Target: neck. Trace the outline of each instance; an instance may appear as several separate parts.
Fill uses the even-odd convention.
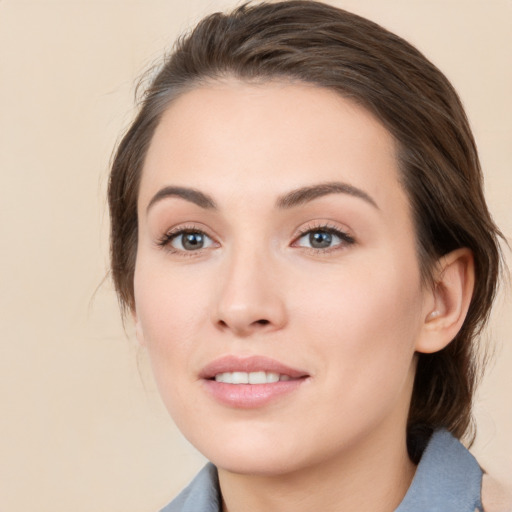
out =
[[[305,468],[281,475],[262,475],[238,474],[219,469],[219,479],[223,500],[223,512],[259,512],[271,510],[277,512],[308,512],[312,510],[322,510],[326,512],[359,512],[363,510],[371,510],[375,512],[391,512],[397,508],[406,493],[414,475],[415,467],[408,457],[406,445],[405,428],[403,432],[395,433],[393,437],[382,435],[372,438],[363,439],[354,446],[332,456],[329,460],[323,460]]]

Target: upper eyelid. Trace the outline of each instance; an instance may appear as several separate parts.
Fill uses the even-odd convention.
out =
[[[349,237],[354,238],[352,231],[348,227],[344,226],[340,226],[328,221],[314,221],[314,223],[308,223],[297,228],[295,238],[301,237],[302,236],[313,231],[325,231],[329,232],[338,233]]]
[[[210,229],[200,223],[190,222],[192,223],[179,223],[172,227],[165,230],[164,235],[177,235],[181,233],[188,232],[196,232],[204,234],[211,238],[215,238]]]

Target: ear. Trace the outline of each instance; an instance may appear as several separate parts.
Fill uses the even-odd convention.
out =
[[[138,343],[142,346],[146,345],[145,344],[144,334],[142,328],[139,317],[138,316],[134,307],[131,311],[131,315],[135,326],[135,332]]]
[[[461,248],[447,254],[438,261],[434,277],[434,283],[426,298],[422,331],[416,343],[416,351],[423,353],[433,353],[443,349],[454,339],[462,326],[469,308],[474,288],[474,261],[472,251],[467,248]]]

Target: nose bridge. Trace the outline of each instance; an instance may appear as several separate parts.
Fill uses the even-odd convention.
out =
[[[222,328],[231,330],[237,334],[244,336],[256,331],[267,330],[273,330],[282,327],[286,320],[286,314],[284,301],[283,290],[279,282],[277,268],[277,263],[270,249],[263,244],[251,243],[247,241],[231,246],[219,279],[219,290],[217,299],[215,323]]]

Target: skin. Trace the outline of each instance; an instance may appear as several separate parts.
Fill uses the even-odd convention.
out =
[[[255,85],[227,79],[187,92],[170,105],[156,131],[145,162],[139,195],[139,239],[135,273],[135,320],[138,339],[146,347],[164,403],[186,438],[218,467],[225,510],[356,510],[391,511],[398,506],[412,480],[415,468],[407,457],[405,433],[417,353],[439,350],[452,339],[462,322],[471,292],[472,259],[466,250],[451,254],[440,263],[436,287],[422,285],[408,198],[399,182],[395,143],[388,131],[366,110],[330,91],[304,84],[270,83]],[[200,371],[213,360],[224,355],[263,355],[309,374],[298,389],[260,408],[244,409],[223,405],[206,393]],[[346,188],[286,207],[277,203],[296,189],[337,182]],[[189,198],[159,192],[168,187],[190,187],[207,195],[217,206],[199,205]],[[312,248],[308,233],[321,231],[333,228],[349,236],[333,236],[329,248]],[[179,229],[203,232],[206,245],[200,250],[186,250]]]

